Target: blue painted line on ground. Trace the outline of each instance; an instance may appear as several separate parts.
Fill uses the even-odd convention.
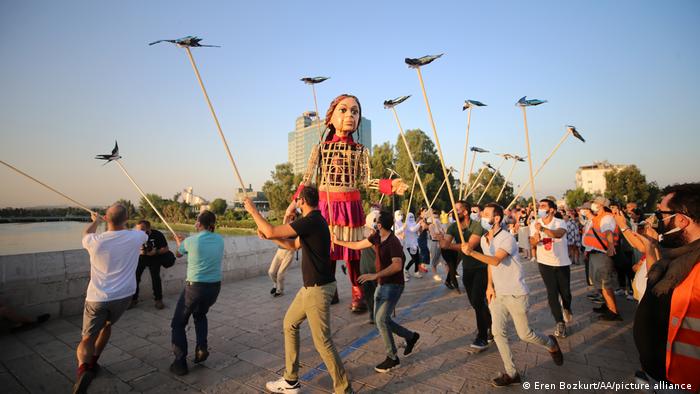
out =
[[[340,357],[344,358],[360,348],[374,338],[378,337],[378,332],[376,329],[363,336],[355,340],[339,352]],[[406,317],[414,310],[420,307],[427,302],[440,294],[444,294],[444,289],[441,287],[425,295],[416,303],[409,306],[399,313],[395,320],[400,321]],[[323,362],[299,378],[303,381],[310,381],[322,372],[328,372]]]

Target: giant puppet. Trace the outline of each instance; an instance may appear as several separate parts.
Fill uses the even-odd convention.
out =
[[[361,120],[361,108],[359,100],[354,96],[343,93],[332,101],[325,117],[325,138],[313,149],[301,184],[295,197],[304,186],[315,182],[319,190],[319,209],[329,225],[329,229],[337,239],[344,241],[358,241],[363,239],[363,228],[365,221],[360,192],[361,187],[379,190],[383,194],[389,195],[393,193],[403,194],[408,187],[401,179],[372,179],[370,169],[370,157],[368,148],[354,141],[353,135],[359,128]],[[355,312],[365,311],[366,306],[363,300],[362,287],[358,284],[360,252],[333,244],[331,248],[331,261],[344,260],[352,287],[352,299],[350,307]],[[293,209],[293,202],[289,209]]]

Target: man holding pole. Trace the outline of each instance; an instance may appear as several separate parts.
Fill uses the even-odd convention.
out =
[[[300,327],[304,320],[308,320],[314,345],[331,376],[336,394],[351,393],[352,389],[347,374],[331,337],[330,316],[330,304],[336,289],[335,273],[330,254],[331,238],[327,223],[318,208],[319,200],[319,190],[312,186],[306,186],[300,192],[295,201],[297,207],[301,208],[303,217],[291,223],[278,226],[273,226],[263,218],[249,198],[244,199],[245,208],[257,224],[259,237],[271,240],[280,246],[290,250],[302,249],[302,261],[301,265],[303,284],[285,314],[283,325],[285,349],[285,371],[283,377],[275,381],[267,382],[266,389],[274,393],[298,393],[301,387],[299,380],[299,365]]]
[[[108,208],[104,219],[95,213],[92,214],[92,223],[83,231],[82,246],[88,251],[90,258],[90,279],[86,293],[83,317],[82,337],[77,349],[78,370],[76,383],[73,387],[73,394],[86,392],[99,367],[97,362],[111,335],[111,326],[116,323],[129,306],[136,287],[135,272],[137,267],[141,245],[149,238],[143,231],[133,231],[125,229],[129,214],[122,204],[114,204]],[[103,220],[107,222],[107,231],[97,234],[96,229]]]
[[[441,248],[459,252],[461,256],[463,272],[462,279],[469,301],[474,310],[477,323],[477,337],[470,346],[474,351],[479,352],[485,350],[488,346],[489,329],[491,325],[491,318],[486,300],[487,276],[486,266],[474,258],[461,253],[457,222],[449,226],[441,244]],[[470,219],[469,214],[471,207],[466,201],[457,201],[455,205],[456,211],[465,242],[473,249],[479,250],[480,238],[485,233],[480,223]]]

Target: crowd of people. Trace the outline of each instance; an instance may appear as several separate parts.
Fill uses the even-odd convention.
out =
[[[619,302],[639,301],[634,318],[634,335],[641,366],[635,377],[649,383],[668,382],[696,392],[700,389],[700,249],[700,183],[668,187],[656,211],[646,220],[633,202],[623,207],[600,196],[578,207],[560,208],[552,197],[508,210],[493,202],[482,206],[461,200],[454,203],[453,212],[438,214],[425,207],[415,212],[388,212],[375,205],[365,217],[359,187],[375,188],[384,194],[402,193],[408,187],[399,179],[369,179],[367,149],[352,140],[351,134],[358,130],[361,114],[360,102],[352,95],[342,95],[333,100],[326,116],[327,136],[311,155],[309,167],[280,224],[272,226],[246,197],[244,207],[256,223],[258,236],[279,246],[269,270],[273,298],[284,295],[284,279],[295,251],[301,249],[302,286],[295,295],[283,318],[285,369],[282,378],[266,383],[266,390],[277,393],[299,393],[300,326],[307,320],[313,345],[323,360],[336,393],[353,393],[352,385],[331,335],[331,305],[338,302],[336,263],[340,259],[351,285],[351,311],[361,313],[369,309],[369,322],[373,323],[384,343],[386,356],[374,369],[381,374],[401,366],[394,334],[406,341],[402,356],[412,355],[421,336],[392,318],[408,281],[432,271],[432,281],[443,282],[439,267],[443,266],[444,286],[461,293],[462,287],[474,312],[477,330],[469,351],[479,354],[495,343],[505,371],[491,381],[494,386],[507,386],[522,381],[507,339],[507,328],[511,321],[519,338],[544,350],[559,367],[565,362],[558,340],[574,334],[569,330],[572,319],[571,264],[584,264],[590,300],[599,319],[615,326],[631,316],[622,317]],[[94,214],[81,242],[89,254],[91,267],[84,309],[82,336],[77,351],[78,369],[74,392],[83,394],[100,369],[98,361],[110,338],[111,328],[128,308],[138,304],[138,284],[146,267],[150,270],[156,309],[164,308],[159,268],[171,266],[177,257],[187,255],[187,275],[171,321],[173,360],[169,370],[176,375],[188,374],[188,346],[186,328],[192,316],[196,336],[193,363],[201,363],[209,358],[207,312],[216,301],[221,288],[224,245],[222,237],[215,233],[216,216],[207,210],[200,213],[195,224],[196,233],[186,238],[177,236],[176,256],[169,249],[162,234],[140,221],[134,230],[127,229],[127,208],[115,203],[103,218]],[[553,334],[534,331],[529,324],[529,289],[524,279],[524,264],[536,264],[552,318]],[[96,233],[97,226],[104,220],[108,231]]]

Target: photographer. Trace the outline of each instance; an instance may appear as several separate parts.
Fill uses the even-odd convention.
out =
[[[137,287],[130,306],[131,309],[138,304],[139,288],[141,277],[147,267],[150,273],[155,304],[156,309],[163,309],[164,305],[162,301],[162,285],[160,275],[160,271],[161,265],[167,268],[173,265],[175,260],[175,256],[169,249],[165,236],[159,231],[151,228],[150,222],[146,220],[141,220],[136,224],[135,229],[145,232],[148,236],[148,240],[142,245],[136,272],[136,281]]]

